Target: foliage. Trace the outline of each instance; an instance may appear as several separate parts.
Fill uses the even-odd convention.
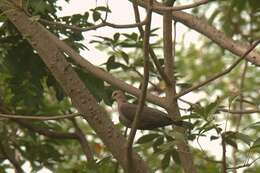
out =
[[[259,155],[260,139],[259,135],[260,125],[253,116],[243,115],[239,127],[244,130],[234,131],[238,119],[229,113],[224,113],[218,110],[225,108],[229,110],[238,109],[242,102],[247,107],[259,109],[260,99],[259,87],[260,83],[260,70],[253,65],[248,64],[244,85],[241,92],[241,78],[244,67],[244,61],[230,73],[219,80],[201,88],[202,93],[199,100],[194,103],[186,112],[182,112],[182,119],[190,122],[193,126],[188,128],[184,134],[177,133],[174,129],[168,127],[154,131],[141,132],[133,148],[144,157],[153,171],[160,170],[164,172],[181,172],[180,161],[176,146],[176,140],[188,139],[192,144],[199,143],[199,138],[207,138],[209,142],[216,140],[220,141],[224,139],[227,145],[238,150],[237,157],[240,164],[248,161],[248,155],[252,156],[249,160]],[[1,97],[4,107],[14,114],[34,115],[55,114],[67,114],[75,111],[74,107],[41,59],[28,43],[8,20],[2,15],[0,19],[0,91]],[[18,152],[18,159],[21,164],[29,163],[33,173],[45,168],[53,172],[100,172],[105,173],[122,171],[118,164],[110,155],[97,136],[84,120],[76,119],[80,126],[88,138],[95,157],[93,161],[86,162],[83,152],[79,143],[71,139],[52,139],[25,128],[13,121],[0,119],[0,133],[1,143]],[[235,59],[234,55],[213,44],[209,39],[200,36],[198,43],[192,43],[188,46],[177,41],[176,62],[176,72],[178,91],[183,90],[190,86],[201,82],[228,67]],[[251,42],[260,38],[260,21],[259,14],[260,6],[258,0],[223,0],[211,2],[209,5],[191,10],[192,14],[200,16],[232,38],[238,40]],[[133,85],[138,85],[142,78],[143,56],[142,48],[143,42],[142,38],[138,32],[125,32],[119,31],[110,37],[98,35],[88,43],[95,45],[97,49],[106,53],[107,61],[99,68]],[[34,16],[38,16],[42,19],[83,27],[91,27],[103,21],[107,13],[113,12],[107,7],[99,6],[84,13],[60,17],[56,13],[63,8],[58,6],[56,0],[24,0],[23,7]],[[111,107],[113,102],[110,96],[115,87],[110,85],[88,73],[67,57],[75,70],[99,103],[105,107]],[[192,148],[196,165],[200,173],[207,172],[220,172],[221,164],[215,162],[214,157],[206,151],[202,150],[202,148]],[[49,27],[49,31],[59,36],[77,51],[88,49],[80,42],[85,39],[82,33],[63,28]],[[69,119],[60,121],[30,122],[35,126],[61,132],[74,132],[75,128]],[[165,86],[154,64],[150,61],[150,79],[149,90],[157,94],[161,94]],[[163,67],[162,48],[162,42],[159,27],[151,30],[152,40],[151,47],[154,49],[159,61]],[[12,167],[0,150],[0,172],[5,172]],[[259,168],[259,163],[251,166],[243,172],[256,172]],[[226,121],[231,124],[230,130],[225,128]],[[123,132],[123,127],[119,125],[117,127]],[[238,94],[243,93],[243,98]]]

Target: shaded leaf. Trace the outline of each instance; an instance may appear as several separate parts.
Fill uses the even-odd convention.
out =
[[[147,134],[149,135],[145,135],[139,138],[136,143],[141,144],[150,142],[161,135],[157,134]]]
[[[167,152],[164,156],[161,162],[161,165],[162,169],[166,169],[169,165],[171,156],[171,152]]]

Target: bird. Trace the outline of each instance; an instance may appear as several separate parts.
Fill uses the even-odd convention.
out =
[[[174,124],[175,123],[172,119],[168,117],[166,113],[150,107],[144,106],[143,110],[140,116],[139,124],[137,125],[137,129],[142,130],[150,130],[161,127]],[[112,98],[116,100],[118,108],[119,116],[119,121],[125,126],[129,128],[131,128],[132,123],[134,120],[135,114],[138,106],[134,104],[130,103],[128,103],[124,94],[121,90],[117,90],[112,93]]]

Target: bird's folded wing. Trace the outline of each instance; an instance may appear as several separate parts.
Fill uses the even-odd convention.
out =
[[[150,124],[152,127],[157,126],[159,127],[171,124],[173,121],[168,117],[166,116],[168,115],[158,110],[151,108],[145,106],[140,117],[140,123],[142,123],[149,126]],[[134,119],[135,114],[138,106],[130,103],[123,103],[119,108],[122,115],[132,122]]]

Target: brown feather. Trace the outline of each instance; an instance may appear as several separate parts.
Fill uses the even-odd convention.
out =
[[[140,119],[139,124],[137,127],[137,129],[148,130],[160,127],[162,127],[173,124],[173,120],[172,120],[164,113],[158,110],[151,108],[145,106],[140,116]],[[119,110],[120,115],[119,119],[122,124],[130,128],[135,115],[137,109],[137,105],[125,102],[125,103],[120,104],[118,108]]]

